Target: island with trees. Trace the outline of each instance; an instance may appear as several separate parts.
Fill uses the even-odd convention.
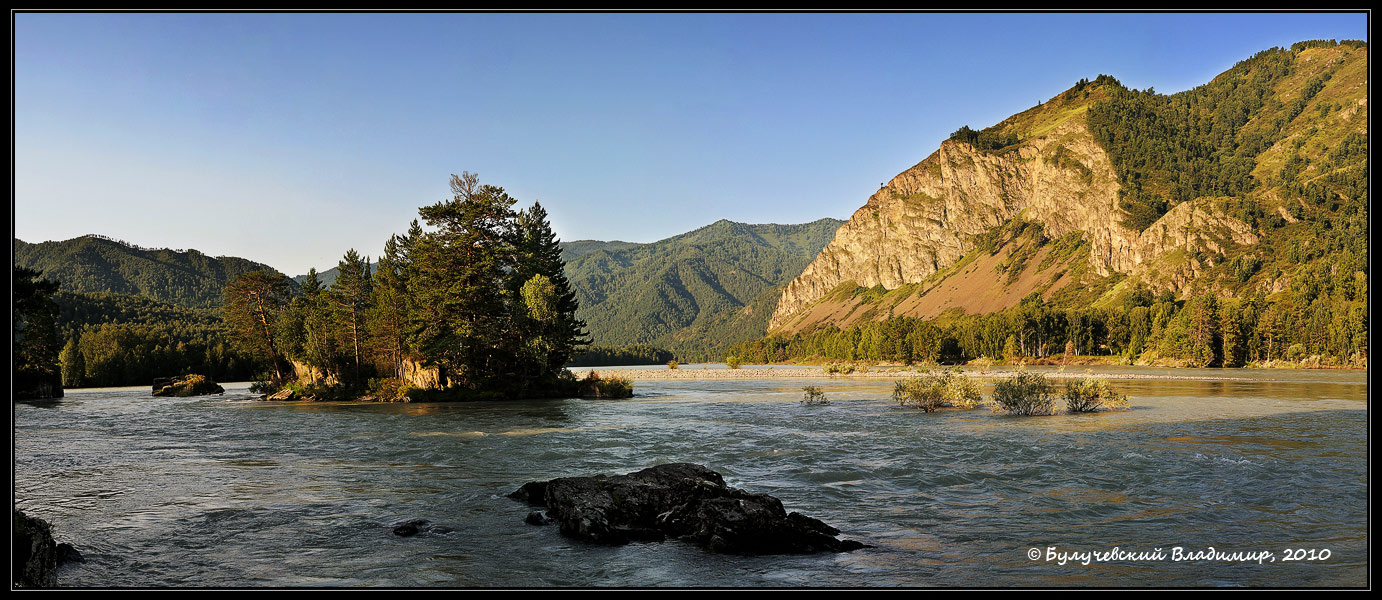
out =
[[[255,388],[276,399],[309,398],[332,400],[431,401],[567,396],[621,397],[632,392],[626,380],[594,376],[579,381],[563,367],[587,341],[584,322],[576,318],[577,300],[563,272],[561,249],[540,203],[515,211],[515,200],[500,187],[480,184],[477,175],[466,173],[451,178],[452,198],[418,210],[422,221],[388,240],[375,268],[353,248],[339,261],[337,278],[328,288],[312,270],[296,295],[287,276],[271,271],[247,271],[225,287],[224,317],[238,348],[264,358],[268,371]]]

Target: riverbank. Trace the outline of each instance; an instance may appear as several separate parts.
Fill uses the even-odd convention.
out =
[[[610,369],[602,372],[599,368],[577,368],[570,370],[578,377],[585,377],[590,371],[612,375],[637,381],[646,380],[818,379],[898,379],[921,376],[931,371],[923,369],[900,367],[865,367],[848,374],[828,373],[821,367],[805,367],[720,369],[698,368],[682,368],[676,369],[660,368],[632,369],[628,368]],[[1050,371],[1043,369],[1042,373],[1051,378],[1082,378],[1095,376],[1113,380],[1188,380],[1211,381],[1240,381],[1248,378],[1228,375],[1221,376],[1200,374],[1174,375],[1155,373],[1087,373],[1082,370]],[[1009,377],[1014,369],[1005,369],[961,367],[960,372],[968,377],[997,379]]]

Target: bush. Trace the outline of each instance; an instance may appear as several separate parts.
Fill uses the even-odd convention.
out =
[[[804,395],[802,403],[808,405],[823,405],[830,403],[824,392],[818,386],[806,386],[802,388]]]
[[[415,389],[413,385],[399,378],[383,378],[375,379],[367,380],[367,388],[370,395],[375,396],[377,400],[387,402],[406,402],[412,399],[411,391]]]
[[[1054,388],[1041,373],[1022,371],[1006,380],[998,382],[994,387],[992,410],[999,413],[1030,416],[1035,415],[1049,415],[1054,413]]]
[[[725,359],[725,363],[729,369],[739,369],[741,366],[741,362],[738,356],[726,356]]]
[[[680,367],[678,361],[674,360],[671,360],[666,363],[668,368],[671,370],[676,370]]]
[[[1066,381],[1065,390],[1066,412],[1073,413],[1095,412],[1103,410],[1117,410],[1126,409],[1128,405],[1127,397],[1114,392],[1106,379],[1098,377],[1088,377],[1075,381]]]
[[[585,398],[628,398],[633,396],[633,386],[630,379],[619,377],[601,377],[596,371],[591,371],[580,381],[579,396]]]
[[[824,372],[828,374],[849,374],[855,372],[855,366],[847,363],[830,363],[823,367]]]
[[[929,373],[917,378],[899,380],[895,385],[892,398],[901,405],[917,407],[926,412],[932,412],[940,407],[974,408],[982,404],[982,396],[976,383],[968,377],[953,371],[943,371],[939,373]]]

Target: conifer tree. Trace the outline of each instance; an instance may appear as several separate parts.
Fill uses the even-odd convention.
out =
[[[515,264],[509,279],[510,286],[521,301],[516,304],[532,310],[536,301],[543,306],[543,318],[537,319],[530,314],[525,318],[518,313],[518,337],[525,341],[541,338],[543,351],[535,359],[535,371],[541,375],[554,375],[568,362],[578,347],[588,344],[584,322],[575,316],[578,305],[575,293],[565,275],[560,243],[550,226],[545,209],[537,201],[530,208],[519,212],[515,219],[513,241]]]
[[[353,375],[358,381],[366,347],[366,316],[372,301],[372,287],[368,259],[360,257],[354,249],[349,249],[338,265],[338,275],[330,290],[329,297],[332,305],[333,319],[338,338],[342,340],[344,349],[350,353]]]
[[[514,200],[498,187],[479,184],[477,175],[464,173],[451,179],[452,199],[419,209],[419,214],[434,230],[421,235],[416,244],[415,271],[409,281],[410,293],[416,303],[416,310],[412,311],[411,343],[429,360],[440,367],[444,381],[452,378],[463,387],[476,389],[489,381],[512,361],[503,355],[502,342],[509,333],[507,270],[512,264],[509,238]]]
[[[369,330],[379,354],[392,371],[394,377],[403,377],[403,362],[409,353],[406,343],[409,298],[407,285],[413,236],[411,231],[408,236],[393,235],[386,243],[384,252],[373,275],[374,305],[369,314]],[[414,221],[412,227],[418,230],[418,223]]]
[[[275,341],[276,323],[284,306],[289,300],[291,288],[288,278],[280,273],[264,271],[249,271],[241,275],[225,287],[224,298],[224,316],[238,342],[248,351],[267,356],[276,382],[284,381],[284,373]]]

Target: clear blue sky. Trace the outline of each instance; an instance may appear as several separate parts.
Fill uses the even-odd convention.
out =
[[[390,234],[404,231],[421,206],[447,198],[449,174],[469,171],[505,189],[525,206],[541,200],[561,239],[653,241],[724,219],[754,223],[801,223],[824,217],[848,218],[880,184],[929,155],[959,125],[985,127],[1061,92],[1078,80],[1107,72],[1131,87],[1173,92],[1195,87],[1260,50],[1308,39],[1368,39],[1367,13],[1150,14],[54,14],[13,14],[14,236],[32,243],[100,233],[148,247],[186,248],[262,261],[290,275],[330,268],[349,247],[376,256]]]

